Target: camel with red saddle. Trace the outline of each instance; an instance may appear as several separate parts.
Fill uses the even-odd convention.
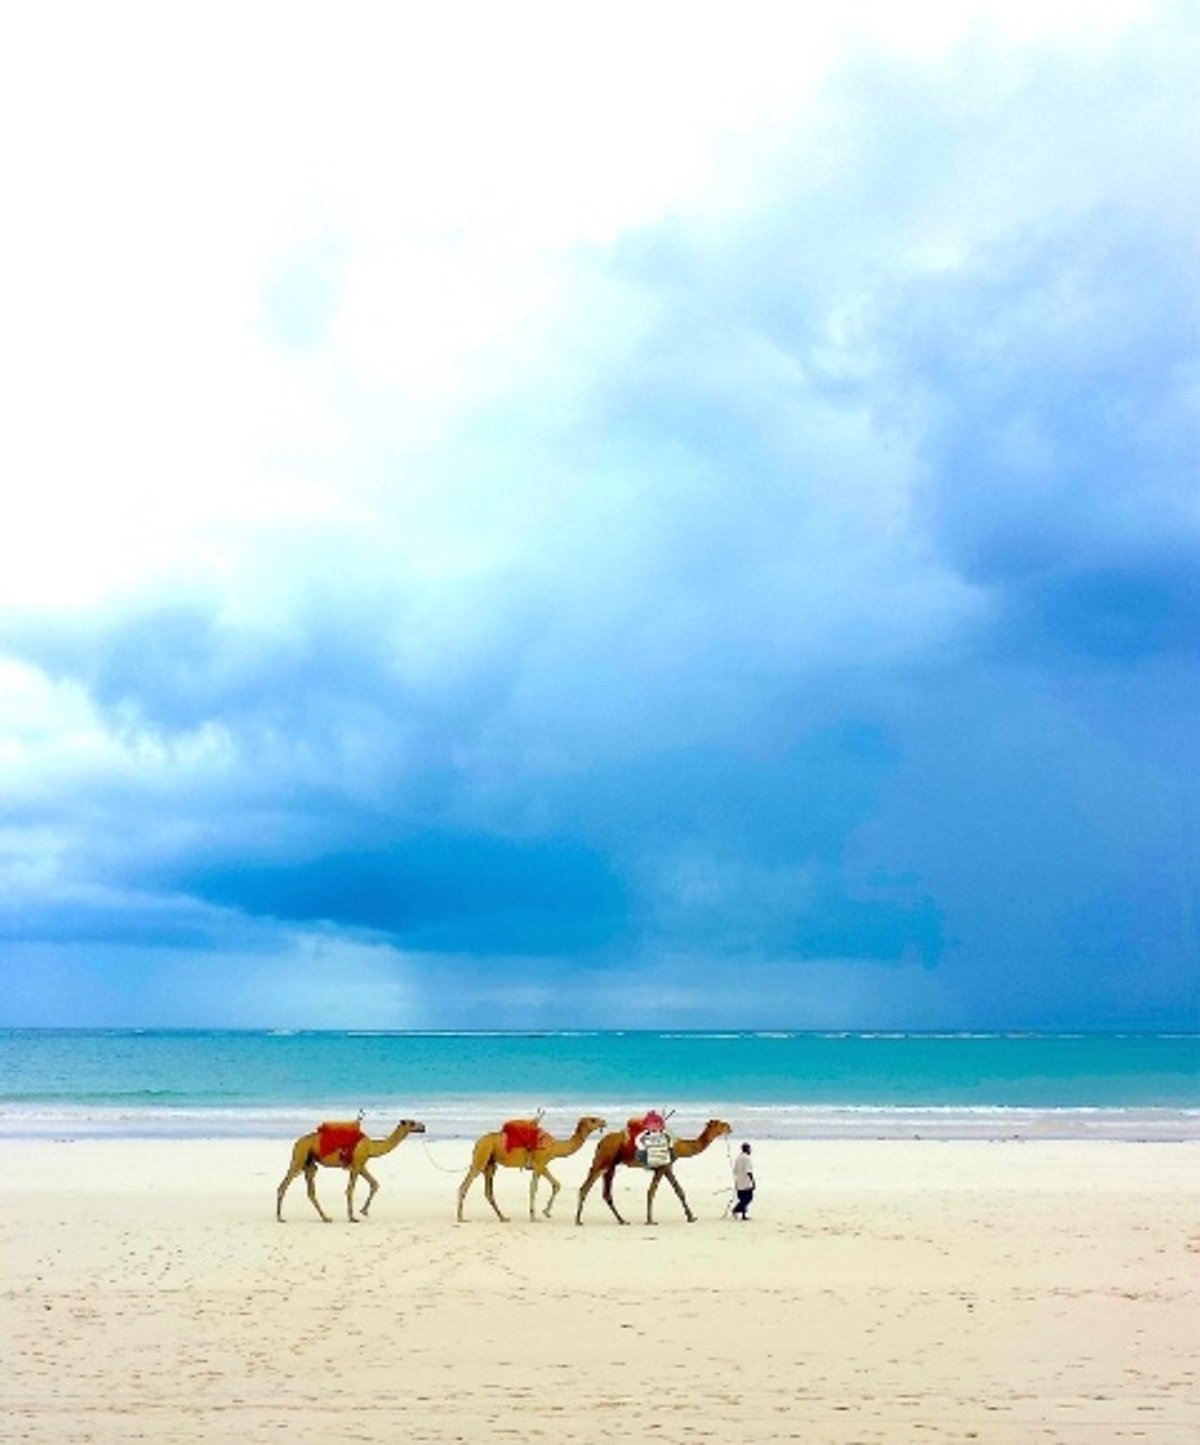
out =
[[[458,1191],[457,1220],[462,1223],[465,1198],[474,1179],[482,1173],[486,1197],[500,1221],[507,1222],[494,1197],[494,1177],[498,1167],[530,1169],[529,1211],[531,1221],[536,1219],[535,1204],[538,1185],[543,1177],[551,1185],[551,1195],[542,1214],[548,1219],[561,1185],[549,1169],[550,1161],[574,1155],[590,1136],[605,1127],[605,1121],[600,1117],[585,1116],[580,1118],[572,1135],[565,1139],[558,1139],[541,1128],[537,1120],[509,1120],[498,1131],[482,1136],[473,1147],[471,1165]]]
[[[348,1219],[355,1223],[353,1196],[359,1177],[365,1179],[369,1186],[369,1193],[360,1213],[365,1218],[380,1186],[367,1167],[369,1160],[391,1153],[410,1133],[425,1133],[425,1124],[412,1120],[401,1120],[389,1135],[381,1139],[372,1139],[363,1132],[359,1121],[326,1121],[315,1131],[297,1140],[292,1150],[290,1166],[277,1191],[277,1220],[283,1222],[282,1206],[285,1194],[294,1179],[301,1173],[305,1174],[308,1196],[323,1221],[330,1222],[317,1199],[315,1181],[318,1166],[349,1170],[349,1178],[346,1191]]]
[[[587,1196],[597,1179],[603,1178],[603,1198],[620,1224],[627,1224],[614,1203],[612,1192],[615,1173],[620,1166],[648,1169],[652,1174],[647,1196],[647,1224],[653,1225],[653,1203],[659,1184],[666,1177],[682,1204],[688,1223],[696,1220],[672,1168],[676,1160],[690,1158],[703,1152],[718,1138],[731,1134],[731,1125],[718,1119],[709,1120],[700,1134],[694,1139],[672,1138],[669,1147],[670,1162],[663,1164],[645,1161],[645,1157],[639,1157],[638,1139],[647,1129],[649,1120],[657,1130],[664,1122],[660,1115],[648,1115],[643,1118],[630,1120],[626,1129],[606,1135],[599,1140],[589,1173],[579,1192],[576,1223],[582,1224],[582,1211]]]

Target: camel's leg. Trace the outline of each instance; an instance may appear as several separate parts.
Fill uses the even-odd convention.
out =
[[[529,1205],[531,1221],[536,1220],[536,1196],[538,1187],[543,1176],[551,1185],[551,1193],[550,1198],[543,1212],[544,1217],[550,1217],[554,1201],[561,1188],[560,1184],[550,1171],[548,1166],[540,1167],[535,1163],[532,1167],[532,1175],[530,1185],[530,1201]]]
[[[547,1167],[543,1171],[544,1176],[551,1186],[551,1195],[543,1211],[543,1217],[550,1219],[553,1206],[561,1187],[559,1182]],[[534,1191],[531,1187],[531,1219],[534,1218]]]
[[[593,1169],[579,1190],[576,1215],[576,1225],[582,1225],[582,1213],[585,1200],[593,1185],[600,1176],[602,1171],[598,1169]]]
[[[285,1194],[293,1181],[302,1171],[302,1166],[298,1167],[292,1166],[277,1189],[277,1222],[283,1222],[282,1206]]]
[[[665,1176],[679,1199],[688,1222],[695,1222],[695,1217],[690,1208],[683,1190],[676,1178],[670,1166],[660,1171],[656,1171],[648,1193],[647,1206],[647,1212],[648,1222],[652,1224],[651,1213],[654,1194],[657,1189],[660,1178]]]
[[[664,1171],[655,1168],[648,1188],[646,1206],[647,1225],[654,1225],[653,1212],[654,1199]]]
[[[494,1180],[497,1166],[493,1160],[483,1170],[485,1195],[498,1218],[502,1222],[509,1222],[507,1217],[501,1211],[494,1197]]]
[[[598,1179],[604,1178],[604,1198],[620,1224],[626,1223],[617,1210],[612,1199],[612,1184],[617,1164],[601,1160],[593,1162],[591,1169],[579,1192],[576,1216],[576,1224],[582,1224],[582,1215],[584,1203],[590,1191]]]
[[[372,1201],[379,1189],[379,1183],[364,1165],[360,1168],[359,1173],[367,1182],[369,1186],[369,1194],[360,1211],[361,1217],[366,1218]]]
[[[323,1222],[332,1222],[323,1210],[316,1195],[315,1182],[317,1171],[317,1165],[310,1160],[304,1167],[308,1196]]]
[[[303,1172],[311,1158],[307,1140],[300,1140],[293,1148],[289,1168],[277,1190],[277,1220],[283,1223],[282,1206],[284,1197],[295,1178]]]
[[[616,1170],[615,1165],[605,1171],[603,1178],[603,1197],[620,1225],[625,1225],[629,1222],[623,1218],[616,1207],[613,1197],[613,1186]]]
[[[355,1223],[359,1221],[354,1216],[353,1197],[360,1171],[351,1165],[348,1170],[348,1181],[346,1190],[347,1212],[349,1223]]]
[[[482,1171],[473,1161],[458,1191],[457,1216],[458,1222],[464,1222],[464,1205],[467,1194],[471,1185]]]

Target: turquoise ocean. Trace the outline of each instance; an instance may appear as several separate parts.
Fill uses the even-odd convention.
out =
[[[423,1119],[432,1139],[473,1137],[510,1116],[544,1113],[548,1127],[570,1126],[583,1111],[618,1121],[651,1107],[669,1111],[682,1131],[713,1116],[729,1119],[737,1134],[756,1138],[1027,1138],[1200,1139],[1200,1034],[936,1034],[684,1031],[468,1033],[92,1030],[0,1030],[0,1137],[291,1137],[325,1118],[364,1116],[369,1130],[379,1133],[401,1116]]]

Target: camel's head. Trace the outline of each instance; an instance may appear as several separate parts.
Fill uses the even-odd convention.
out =
[[[584,1116],[578,1121],[577,1132],[586,1138],[606,1128],[606,1122],[603,1118],[596,1116]]]
[[[426,1127],[424,1123],[414,1120],[401,1120],[398,1125],[398,1129],[405,1130],[410,1133],[422,1133],[426,1132]]]
[[[729,1123],[716,1119],[712,1119],[706,1124],[704,1132],[711,1140],[731,1134],[732,1129]]]

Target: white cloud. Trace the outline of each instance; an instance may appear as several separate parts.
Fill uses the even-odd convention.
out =
[[[7,220],[1,285],[5,323],[0,379],[12,425],[0,463],[12,483],[0,548],[5,601],[12,605],[81,604],[192,573],[228,580],[266,528],[358,516],[354,495],[370,482],[371,467],[354,464],[364,396],[381,390],[375,409],[391,415],[380,437],[412,471],[431,466],[428,450],[514,367],[530,387],[553,387],[573,338],[545,317],[562,313],[585,348],[603,334],[604,287],[580,314],[579,289],[596,283],[572,258],[671,214],[727,209],[761,135],[802,110],[849,43],[940,56],[980,19],[1021,42],[1121,23],[1139,6],[920,5],[899,11],[858,4],[837,19],[768,6],[751,25],[714,8],[608,9],[602,18],[545,6],[511,16],[482,6],[418,12],[368,6],[335,23],[319,8],[191,11],[138,6],[75,13],[70,27],[35,9],[7,22],[2,79]],[[336,239],[344,273],[327,343],[318,357],[282,356],[263,343],[262,294],[274,269],[315,230]]]

